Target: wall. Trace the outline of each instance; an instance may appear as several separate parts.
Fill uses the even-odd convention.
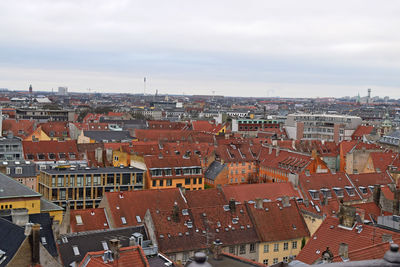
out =
[[[21,208],[25,208],[28,210],[28,214],[40,213],[40,197],[33,197],[29,198],[16,198],[4,199],[0,200],[0,209],[8,209],[13,208],[11,209]]]
[[[268,265],[270,265],[274,264],[274,258],[278,258],[278,262],[275,263],[281,262],[283,261],[283,257],[287,257],[289,261],[291,255],[292,256],[297,256],[299,253],[301,249],[302,238],[299,238],[295,239],[275,242],[263,242],[259,244],[259,260],[258,260],[261,264],[266,259],[268,259]],[[275,244],[279,244],[279,249],[278,251],[274,251],[274,246]],[[284,243],[287,242],[288,244],[288,249],[284,251]],[[293,249],[292,242],[297,242],[297,247]],[[268,246],[268,252],[264,252],[264,246]],[[306,237],[306,242],[308,239],[308,237]]]

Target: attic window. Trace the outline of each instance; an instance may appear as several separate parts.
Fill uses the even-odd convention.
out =
[[[78,246],[72,246],[73,251],[75,256],[79,256],[80,254]]]
[[[322,188],[321,191],[323,194],[325,198],[330,198],[332,197],[330,189],[324,188]]]
[[[186,209],[182,209],[182,215],[186,216],[189,215],[188,210]]]
[[[345,188],[349,196],[354,196],[355,195],[355,191],[353,187],[349,186],[345,186]]]
[[[319,192],[316,190],[309,190],[310,196],[311,196],[313,200],[318,200],[319,198]]]
[[[59,153],[59,158],[61,159],[65,159],[66,158],[66,154],[64,153]]]
[[[32,154],[27,154],[27,159],[32,160],[34,159],[34,155]]]
[[[368,189],[366,187],[362,186],[360,186],[359,189],[360,190],[362,194],[367,194],[368,193]]]
[[[45,237],[41,237],[41,242],[44,246],[45,244],[46,246],[47,242]]]
[[[126,218],[125,217],[121,217],[122,224],[127,224]]]
[[[136,218],[137,222],[140,223],[143,221],[141,220],[140,216],[137,215]]]
[[[335,193],[338,197],[343,197],[344,195],[343,189],[338,187],[334,187],[333,189]]]
[[[374,190],[374,186],[368,186],[368,187],[372,193]]]
[[[69,158],[71,159],[75,159],[76,157],[75,153],[69,153]]]
[[[56,158],[54,153],[49,153],[49,159],[54,160]]]
[[[39,161],[40,160],[44,160],[45,159],[45,155],[43,153],[39,153],[38,156]]]
[[[75,216],[77,224],[78,225],[83,225],[83,223],[81,215],[77,215]]]

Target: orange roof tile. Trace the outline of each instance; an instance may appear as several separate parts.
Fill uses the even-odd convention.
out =
[[[109,229],[110,227],[107,220],[104,210],[104,208],[94,208],[96,209],[73,210],[70,211],[70,222],[71,232],[81,232],[95,230],[100,230]],[[80,221],[78,223],[79,217]]]

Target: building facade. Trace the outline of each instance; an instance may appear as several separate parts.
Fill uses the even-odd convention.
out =
[[[71,209],[91,208],[96,207],[101,200],[105,192],[124,191],[139,190],[144,188],[144,171],[136,168],[114,168],[110,167],[102,168],[89,168],[87,167],[78,169],[74,168],[57,168],[49,170],[41,170],[39,178],[39,192],[46,198],[56,204],[65,207],[69,202]]]

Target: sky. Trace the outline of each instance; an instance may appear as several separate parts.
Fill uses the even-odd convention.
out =
[[[31,83],[34,90],[56,90],[60,86],[67,86],[70,91],[89,92],[141,93],[154,94],[157,89],[160,94],[210,94],[232,96],[279,97],[333,97],[366,95],[368,87],[372,89],[372,96],[400,98],[400,0],[375,1],[363,0],[314,1],[216,0],[193,1],[189,0],[134,0],[0,0],[0,87],[12,90],[27,90]]]

